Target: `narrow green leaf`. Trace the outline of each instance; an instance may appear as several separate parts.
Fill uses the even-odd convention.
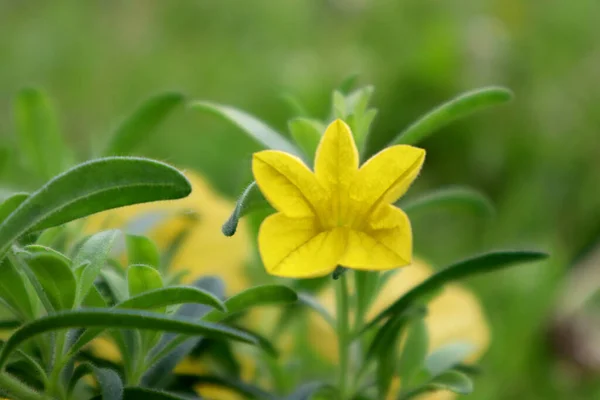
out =
[[[4,346],[0,355],[0,370],[4,365],[8,356],[23,342],[35,336],[46,332],[70,328],[138,329],[143,330],[170,332],[193,336],[198,335],[211,338],[220,339],[226,338],[247,343],[256,344],[255,339],[242,332],[223,325],[202,321],[198,322],[191,319],[138,310],[102,309],[89,308],[80,310],[66,311],[40,318],[22,326],[13,333]]]
[[[322,135],[326,128],[321,122],[313,119],[305,118],[294,118],[288,122],[288,126],[291,135],[295,142],[302,151],[309,166],[312,165],[314,161],[314,157],[319,143],[321,139]]]
[[[255,181],[253,181],[244,191],[238,199],[234,210],[232,214],[222,227],[222,233],[226,236],[234,236],[241,218],[251,212],[259,209],[271,207],[263,195]]]
[[[144,264],[158,269],[160,265],[160,253],[155,243],[150,239],[144,236],[128,234],[126,236],[126,242],[129,265],[136,264]]]
[[[11,310],[21,319],[32,319],[35,315],[33,305],[30,300],[28,292],[25,285],[24,277],[18,271],[15,266],[7,257],[0,261],[0,304],[3,303]]]
[[[398,365],[398,373],[403,383],[403,387],[409,388],[415,376],[422,368],[427,355],[429,344],[429,336],[426,324],[422,315],[421,318],[416,319],[409,325],[407,337],[402,348],[400,359]]]
[[[322,392],[327,391],[333,391],[334,387],[329,383],[321,381],[312,381],[304,384],[298,387],[290,395],[286,396],[284,400],[309,400],[315,395]]]
[[[0,320],[0,331],[7,330],[11,330],[20,326],[21,325],[21,321],[15,319],[11,319],[9,320]]]
[[[452,207],[460,207],[470,210],[479,215],[489,217],[495,214],[495,209],[490,199],[482,193],[473,189],[465,187],[451,187],[438,190],[420,197],[405,204],[399,203],[398,206],[411,216],[430,210],[437,210]]]
[[[48,179],[62,171],[68,156],[68,151],[59,132],[58,124],[55,111],[48,96],[40,90],[35,88],[25,88],[19,92],[15,99],[14,112],[15,127],[21,143],[21,148],[31,166],[41,178]]]
[[[222,311],[227,311],[225,304],[218,298],[210,292],[190,286],[173,286],[169,287],[149,290],[130,298],[115,306],[122,309],[150,309],[164,307],[172,305],[191,303],[207,305]]]
[[[145,142],[148,138],[169,115],[184,101],[184,97],[181,93],[167,92],[152,97],[143,102],[137,109],[121,123],[113,133],[109,142],[103,154],[107,156],[114,155],[130,155],[141,144]]]
[[[30,256],[26,261],[44,290],[50,302],[55,310],[64,310],[73,308],[77,287],[75,276],[68,263],[62,258],[51,253],[41,253]]]
[[[413,288],[376,316],[362,331],[363,332],[369,329],[383,319],[393,314],[402,313],[410,306],[430,293],[439,289],[449,282],[465,278],[477,274],[499,270],[515,264],[539,261],[545,259],[548,255],[545,253],[534,251],[495,251],[478,256],[459,262],[439,271],[417,286]]]
[[[43,287],[30,267],[27,261],[31,255],[24,251],[18,251],[14,250],[8,251],[7,259],[21,272],[23,276],[27,278],[25,285],[28,290],[28,294],[34,310],[37,310],[40,301],[47,313],[51,313],[54,312],[54,307]]]
[[[472,393],[473,389],[473,383],[469,377],[462,373],[454,370],[450,370],[445,372],[431,380],[427,386],[432,389],[443,390],[448,390],[458,394],[466,395]]]
[[[242,111],[232,107],[204,101],[198,101],[191,103],[190,107],[197,109],[206,111],[219,116],[227,120],[238,127],[250,137],[267,148],[282,151],[293,154],[299,155],[298,149],[283,136],[258,119]]]
[[[402,144],[414,145],[423,140],[439,129],[454,121],[468,116],[476,112],[498,104],[502,104],[511,100],[513,96],[512,92],[507,89],[499,87],[488,87],[464,93],[436,108],[422,117],[398,135],[389,145]]]
[[[136,296],[145,292],[162,288],[163,284],[162,277],[156,269],[146,265],[130,265],[127,270],[127,278],[129,293],[130,297]]]
[[[95,234],[87,239],[83,244],[75,256],[73,262],[74,265],[80,265],[87,264],[80,271],[81,275],[78,278],[78,283],[76,300],[75,304],[79,305],[93,285],[96,278],[106,263],[109,253],[119,232],[115,230],[110,230]]]
[[[455,342],[439,348],[429,355],[425,361],[425,365],[430,375],[434,377],[439,375],[445,371],[455,367],[460,364],[476,350],[476,348],[472,343],[466,342]]]
[[[191,185],[184,176],[174,168],[160,162],[139,158],[125,158],[113,157],[83,163],[54,178],[24,201],[15,211],[0,224],[0,257],[2,257],[12,242],[25,233],[44,229],[62,224],[101,211],[131,204],[185,197],[191,192]]]
[[[283,285],[273,284],[265,285],[253,287],[243,291],[231,297],[224,302],[228,310],[227,314],[233,314],[240,312],[252,307],[268,305],[285,304],[297,301],[298,297],[295,291],[288,287]],[[213,310],[204,317],[203,320],[210,321],[217,321],[223,318],[226,314],[215,310]]]
[[[106,368],[99,368],[90,363],[82,363],[76,367],[69,382],[68,391],[69,395],[71,394],[75,386],[80,379],[86,375],[93,374],[96,378],[100,391],[102,399],[113,399],[118,400],[123,399],[123,395],[124,389],[122,380],[114,370]]]
[[[0,223],[6,219],[11,213],[19,207],[22,202],[26,200],[29,195],[28,193],[21,192],[17,193],[13,193],[0,204]]]

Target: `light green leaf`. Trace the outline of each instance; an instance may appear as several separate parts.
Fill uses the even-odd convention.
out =
[[[487,217],[494,215],[495,211],[493,204],[487,196],[480,192],[470,188],[464,187],[449,187],[432,192],[409,202],[405,204],[401,202],[397,205],[411,216],[430,210],[437,210],[452,207],[460,207],[470,210],[479,215]]]
[[[251,212],[256,210],[271,207],[263,195],[255,181],[253,181],[244,191],[238,199],[234,210],[232,214],[222,227],[222,233],[226,236],[234,236],[241,218]]]
[[[227,120],[238,127],[250,137],[267,148],[286,152],[295,155],[299,155],[298,149],[281,134],[277,132],[260,120],[242,111],[232,107],[204,101],[198,101],[191,103],[190,108],[206,111],[219,116]]]
[[[0,369],[3,367],[9,355],[23,342],[37,335],[52,331],[71,328],[134,329],[171,332],[192,336],[202,336],[217,339],[229,339],[247,343],[256,344],[255,339],[240,331],[223,325],[206,322],[198,322],[185,318],[138,310],[102,309],[89,308],[80,310],[65,311],[37,319],[20,327],[10,337],[0,353]]]
[[[31,254],[50,254],[60,258],[69,265],[71,265],[71,260],[67,256],[60,252],[50,247],[35,243],[37,244],[32,244],[26,245],[23,249],[27,252]]]
[[[55,111],[48,96],[39,89],[31,88],[25,88],[20,91],[15,99],[14,112],[14,118],[16,126],[16,131],[19,137],[22,151],[26,156],[30,165],[41,178],[48,179],[62,171],[68,158],[68,151],[59,132],[58,124]]]
[[[426,324],[424,320],[424,316],[416,319],[409,325],[407,337],[403,346],[398,366],[398,373],[403,383],[403,387],[408,388],[411,384],[415,376],[422,368],[428,352],[429,344],[429,336]]]
[[[355,73],[346,77],[340,84],[337,89],[341,93],[346,95],[350,93],[354,88],[355,87],[359,77],[359,74]]]
[[[414,145],[425,139],[437,130],[454,121],[463,118],[483,109],[510,101],[513,97],[512,91],[499,87],[487,87],[465,93],[441,105],[425,115],[411,125],[397,136],[389,145],[402,144]]]
[[[41,285],[54,309],[59,310],[71,309],[74,304],[77,287],[77,283],[74,275],[68,263],[65,262],[64,258],[55,255],[51,253],[39,253],[27,258],[27,263]]]
[[[78,278],[77,294],[75,304],[79,305],[93,285],[96,278],[106,263],[109,253],[119,232],[116,230],[110,230],[95,234],[85,241],[75,256],[73,261],[73,265],[78,265],[88,264],[80,270],[80,275]]]
[[[456,342],[444,346],[436,350],[428,356],[425,361],[425,365],[430,375],[434,377],[448,370],[457,366],[463,362],[477,349],[472,343],[466,342]]]
[[[136,264],[144,264],[158,269],[160,265],[160,254],[157,246],[152,240],[144,236],[128,234],[126,236],[126,242],[129,265]]]
[[[539,261],[545,259],[548,255],[545,253],[534,251],[495,251],[471,258],[457,263],[439,271],[418,285],[402,296],[380,313],[366,325],[362,332],[366,331],[385,318],[395,314],[401,313],[416,302],[431,293],[442,288],[445,284],[477,274],[499,270],[515,264]]]
[[[20,193],[13,193],[3,201],[0,205],[0,223],[6,219],[13,211],[19,207],[22,202],[26,200],[29,195],[28,193],[18,192]]]
[[[346,102],[346,97],[340,92],[336,90],[333,93],[332,101],[333,113],[334,118],[339,119],[345,120],[348,114],[348,110]]]
[[[128,155],[133,153],[138,146],[148,139],[148,138],[158,127],[179,105],[183,103],[184,97],[181,93],[171,92],[167,92],[152,97],[143,102],[137,109],[121,123],[113,133],[109,142],[103,153],[105,156],[118,155]]]
[[[443,390],[448,390],[458,394],[466,395],[472,393],[473,389],[473,384],[470,378],[466,375],[460,372],[454,370],[450,370],[443,373],[432,380],[427,386],[432,389]]]
[[[0,261],[0,304],[4,303],[18,318],[24,320],[34,318],[35,314],[34,309],[29,297],[29,294],[26,288],[24,278],[18,271],[15,266],[7,257]]]
[[[309,166],[313,164],[317,148],[322,136],[322,135],[326,128],[321,122],[313,119],[305,118],[293,118],[288,123],[290,133],[295,142],[302,151]]]
[[[298,297],[295,291],[288,287],[283,285],[274,284],[258,286],[247,289],[231,297],[224,302],[228,310],[227,314],[238,313],[252,307],[268,305],[287,304],[297,301]],[[217,321],[223,318],[226,314],[215,310],[213,310],[204,317],[203,320],[210,321]]]
[[[137,203],[180,198],[187,196],[191,191],[191,185],[184,176],[174,168],[160,162],[139,158],[127,158],[111,157],[92,161],[81,164],[54,178],[24,201],[15,211],[0,224],[0,257],[2,257],[12,242],[25,233],[44,229],[62,224],[100,211]]]
[[[162,277],[156,269],[146,265],[130,265],[127,270],[127,279],[130,298],[148,291],[162,288],[163,284]]]

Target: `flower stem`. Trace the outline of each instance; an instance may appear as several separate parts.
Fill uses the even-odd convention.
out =
[[[349,306],[348,297],[348,291],[346,274],[342,274],[339,278],[339,283],[336,287],[337,319],[338,346],[339,356],[339,380],[338,384],[339,388],[340,400],[346,400],[348,394],[347,392],[349,343],[349,325],[348,310]]]

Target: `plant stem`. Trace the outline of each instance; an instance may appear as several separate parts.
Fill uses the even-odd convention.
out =
[[[64,394],[62,390],[61,379],[61,375],[64,365],[64,361],[63,359],[67,333],[67,331],[58,330],[55,335],[55,345],[54,360],[51,373],[49,379],[49,384],[45,391],[53,396],[60,398],[64,398]]]
[[[6,391],[10,394],[21,400],[43,400],[48,398],[46,397],[25,385],[25,384],[7,374],[6,372],[0,372],[0,388]]]
[[[338,346],[339,356],[339,383],[338,381],[340,400],[346,400],[347,396],[348,365],[349,345],[349,325],[348,310],[349,306],[348,297],[348,291],[346,274],[342,274],[339,278],[339,283],[336,287],[337,321]]]

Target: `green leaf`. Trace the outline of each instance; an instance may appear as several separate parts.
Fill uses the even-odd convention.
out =
[[[32,244],[26,245],[23,249],[27,252],[31,254],[50,254],[60,258],[64,262],[71,266],[71,260],[67,256],[60,252],[52,248],[45,245],[38,244]]]
[[[15,315],[21,319],[32,319],[35,315],[34,309],[29,297],[29,294],[26,288],[24,278],[19,272],[14,265],[7,257],[0,261],[0,303],[6,305]]]
[[[346,95],[350,93],[354,88],[355,87],[359,77],[359,74],[355,73],[346,77],[340,84],[337,89],[341,93]]]
[[[274,284],[258,286],[247,289],[231,297],[224,302],[228,310],[227,314],[232,314],[244,311],[246,309],[258,306],[284,304],[291,303],[297,301],[298,297],[295,291],[288,287],[283,285]],[[225,315],[225,313],[213,310],[204,317],[203,320],[210,321],[216,321],[222,319]]]
[[[119,125],[112,135],[109,143],[104,151],[104,155],[108,156],[113,155],[130,155],[141,144],[145,142],[148,138],[158,127],[179,105],[183,103],[184,97],[181,93],[171,92],[167,92],[151,97],[144,102],[129,116]]]
[[[26,200],[29,195],[28,193],[21,192],[17,193],[13,193],[0,204],[0,223],[6,219],[11,213],[19,207],[22,202]]]
[[[197,335],[217,339],[229,339],[247,343],[256,344],[255,339],[242,332],[223,325],[202,321],[198,322],[191,319],[138,310],[102,309],[89,308],[80,310],[65,311],[37,319],[20,327],[10,337],[0,353],[0,370],[4,365],[8,356],[23,342],[37,335],[52,331],[69,328],[138,329],[142,330],[170,332],[193,336]]]
[[[27,258],[27,263],[41,285],[54,309],[59,310],[71,309],[74,304],[77,288],[77,284],[75,276],[68,263],[65,262],[64,258],[55,255],[51,253],[39,253]]]
[[[162,277],[156,269],[146,265],[130,265],[127,270],[127,279],[130,298],[148,291],[162,288],[163,284]]]
[[[326,128],[321,122],[313,119],[305,118],[294,118],[288,122],[290,133],[295,142],[302,151],[309,166],[313,164],[317,148],[322,136],[322,135]]]
[[[139,158],[124,158],[114,157],[95,160],[81,164],[54,178],[24,201],[13,213],[0,224],[0,257],[2,257],[12,242],[25,233],[44,229],[61,224],[105,210],[137,203],[180,198],[187,196],[191,191],[191,185],[184,176],[174,168],[160,162]]]
[[[487,217],[493,216],[495,212],[494,206],[488,197],[482,193],[473,189],[465,187],[451,187],[438,190],[420,197],[405,204],[400,203],[396,204],[412,217],[416,214],[430,210],[437,210],[452,207],[461,207],[470,210],[479,215]]]
[[[240,219],[247,214],[256,210],[271,207],[263,195],[255,181],[253,181],[244,191],[238,199],[234,210],[232,214],[222,227],[222,232],[224,235],[229,237],[234,235],[237,229]]]
[[[79,305],[93,285],[96,278],[106,263],[109,253],[119,232],[115,230],[110,230],[95,234],[87,239],[83,244],[75,256],[73,261],[73,265],[79,265],[88,264],[80,270],[81,275],[78,278],[77,294],[75,304]]]
[[[448,390],[458,394],[466,395],[472,393],[473,389],[473,383],[469,377],[462,373],[451,369],[436,377],[427,384],[427,387],[433,390]]]
[[[295,389],[292,393],[286,396],[284,400],[310,400],[314,395],[326,390],[333,391],[334,387],[329,383],[321,381],[312,381],[304,384]]]
[[[281,134],[277,132],[258,119],[242,111],[232,107],[204,101],[197,101],[190,104],[190,107],[197,109],[206,111],[219,116],[227,120],[238,127],[250,137],[267,148],[286,152],[295,155],[299,155],[298,149]]]
[[[126,242],[129,265],[136,264],[144,264],[158,269],[160,265],[160,254],[157,246],[152,240],[144,236],[128,234],[126,236]]]
[[[421,369],[426,358],[429,345],[429,336],[426,324],[424,320],[424,315],[420,318],[416,319],[409,325],[407,337],[403,346],[398,366],[398,373],[403,383],[403,387],[408,388],[411,384],[416,375]]]
[[[100,272],[102,279],[109,289],[114,302],[120,302],[125,301],[128,297],[128,287],[127,283],[126,278],[115,271],[111,269],[105,269]]]
[[[446,371],[459,365],[477,349],[472,343],[466,342],[455,342],[439,348],[429,355],[425,361],[425,365],[430,375],[434,377]]]
[[[454,121],[468,116],[476,112],[498,104],[502,104],[509,101],[514,97],[510,90],[499,87],[488,87],[464,93],[445,103],[423,116],[398,135],[389,145],[402,144],[414,145],[425,139],[436,131]]]
[[[241,395],[245,398],[257,400],[276,400],[277,397],[251,384],[246,383],[238,379],[228,377],[211,375],[177,375],[177,379],[184,387],[191,387],[204,384],[228,389]]]
[[[118,400],[122,399],[124,390],[122,381],[118,374],[114,370],[106,368],[99,368],[90,363],[82,363],[77,366],[69,383],[68,392],[70,396],[75,386],[80,379],[86,375],[93,374],[96,378],[100,391],[102,399],[113,399]]]
[[[468,277],[474,275],[499,270],[518,263],[526,263],[538,261],[545,259],[548,255],[545,253],[534,251],[495,251],[478,256],[459,262],[439,271],[417,286],[413,288],[381,312],[372,320],[365,327],[362,332],[366,331],[385,318],[395,314],[402,313],[413,304],[430,293],[440,289],[447,283]]]
[[[207,305],[222,311],[227,311],[225,304],[217,297],[208,291],[189,286],[172,286],[170,287],[149,290],[128,299],[116,305],[115,308],[128,309],[148,309],[159,308],[179,304],[191,303]]]
[[[345,95],[340,92],[336,90],[333,93],[332,101],[333,113],[334,118],[339,119],[345,120],[348,114],[348,112]]]
[[[14,112],[14,118],[17,133],[21,143],[21,148],[31,166],[41,178],[48,179],[62,171],[68,156],[68,151],[59,132],[58,124],[55,112],[48,96],[40,90],[35,88],[25,88],[20,91],[15,99]]]
[[[148,400],[190,400],[190,397],[183,397],[176,394],[158,390],[140,387],[128,387],[124,389],[122,400],[137,400],[141,399]],[[97,396],[91,399],[94,400],[102,400],[106,398],[99,396]]]

